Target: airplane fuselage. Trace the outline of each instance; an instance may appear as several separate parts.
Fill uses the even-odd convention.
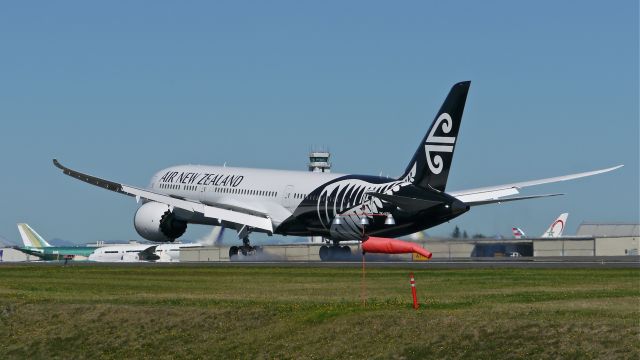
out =
[[[357,240],[362,238],[363,234],[379,236],[398,236],[407,235],[445,222],[467,211],[468,207],[445,193],[420,188],[407,181],[382,177],[296,171],[190,165],[182,165],[164,169],[154,175],[150,184],[150,190],[172,196],[226,208],[253,211],[257,214],[268,214],[274,225],[274,233],[284,235],[307,236],[321,236],[334,240]],[[421,199],[439,203],[427,209],[413,209],[392,205],[372,195],[378,194]],[[221,225],[196,214],[176,212],[178,218],[189,223]],[[385,225],[385,214],[392,214],[396,225]],[[333,220],[339,213],[341,217],[341,224],[334,224]],[[369,225],[362,225],[360,220],[366,216]]]
[[[72,258],[75,260],[86,260],[95,249],[92,247],[75,247],[72,246],[68,247],[47,247],[43,248],[31,247],[22,247],[17,249],[24,253],[35,256],[43,260],[48,261],[63,260],[66,258]]]

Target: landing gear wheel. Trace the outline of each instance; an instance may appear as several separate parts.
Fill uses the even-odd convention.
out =
[[[242,254],[242,255],[246,256],[252,252],[253,251],[253,247],[250,244],[249,238],[247,237],[243,239],[243,244],[239,249],[239,250]]]
[[[243,243],[243,245],[236,247],[232,247],[236,249],[236,254],[241,254],[244,256],[250,256],[255,255],[262,252],[262,248],[257,246],[253,246],[251,245],[248,237],[246,237],[242,239]]]
[[[330,254],[330,249],[328,246],[324,245],[323,245],[320,247],[319,254],[321,261],[325,261],[329,260]]]
[[[239,248],[236,246],[231,246],[229,249],[229,258],[231,258],[238,255]]]

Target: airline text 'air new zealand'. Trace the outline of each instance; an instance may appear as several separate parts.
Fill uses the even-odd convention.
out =
[[[340,241],[368,239],[363,235],[378,237],[394,237],[406,235],[429,228],[450,220],[466,212],[473,206],[556,195],[552,194],[514,197],[524,187],[573,179],[611,171],[618,167],[551,178],[461,191],[445,192],[449,173],[457,141],[470,82],[462,82],[453,86],[403,174],[396,179],[372,176],[191,165],[175,166],[162,170],[153,176],[149,187],[145,189],[106,180],[72,170],[54,160],[54,164],[66,174],[91,184],[134,197],[143,202],[135,214],[134,223],[137,232],[146,239],[159,242],[173,241],[183,235],[189,223],[223,226],[236,229],[244,245],[231,248],[230,255],[253,252],[248,236],[251,232],[303,236],[321,236],[330,240],[337,246]],[[321,257],[325,258],[339,247],[321,249]]]

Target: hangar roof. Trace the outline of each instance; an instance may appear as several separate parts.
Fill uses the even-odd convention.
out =
[[[640,224],[628,223],[582,223],[579,227],[576,234],[578,236],[587,236],[602,237],[606,236],[613,237],[627,237],[640,236]]]

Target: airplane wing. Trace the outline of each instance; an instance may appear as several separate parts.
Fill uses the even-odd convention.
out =
[[[271,219],[266,215],[261,216],[254,213],[256,212],[248,208],[246,212],[242,212],[240,208],[236,207],[232,210],[202,203],[186,199],[180,199],[152,191],[131,186],[99,178],[73,170],[62,165],[57,159],[53,159],[54,165],[63,171],[63,173],[86,183],[129,196],[135,197],[137,201],[144,199],[165,204],[172,207],[177,208],[191,212],[201,213],[205,217],[248,226],[253,228],[265,230],[269,233],[273,233],[273,225]]]
[[[522,197],[506,198],[505,197],[518,194],[522,188],[539,185],[564,181],[591,176],[615,170],[624,166],[619,164],[618,166],[592,171],[536,180],[507,184],[502,185],[458,191],[449,193],[451,195],[471,206],[481,205],[511,201],[528,199],[542,197],[562,195],[560,194],[535,195]]]

